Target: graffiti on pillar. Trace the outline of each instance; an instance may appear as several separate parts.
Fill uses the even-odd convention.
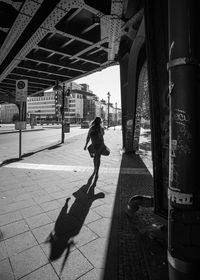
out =
[[[173,139],[171,141],[170,156],[169,173],[169,185],[171,189],[178,191],[180,191],[179,182],[179,175],[177,171],[176,164],[175,160],[177,151],[177,140]],[[176,186],[176,187],[172,187],[174,186]],[[172,185],[173,182],[173,186]]]
[[[171,94],[174,87],[174,83],[171,81],[169,81],[169,94]]]
[[[192,136],[191,132],[189,130],[190,124],[189,126],[190,118],[190,117],[188,113],[183,110],[177,109],[175,109],[172,116],[172,120],[176,123],[177,131],[177,149],[178,153],[186,156],[191,154],[191,149],[192,143],[191,145]]]
[[[182,187],[181,181],[180,166],[180,162],[185,159],[182,157],[186,157],[191,155],[191,150],[192,142],[191,144],[192,139],[192,135],[190,131],[191,127],[190,122],[191,118],[189,114],[184,110],[176,108],[172,111],[171,119],[172,125],[172,138],[177,140],[171,140],[170,151],[170,167],[169,186],[171,190],[180,191],[183,186]]]
[[[168,197],[170,200],[170,202],[183,205],[192,205],[193,203],[193,194],[189,194],[177,192],[169,189],[168,193]]]
[[[132,144],[133,128],[133,119],[128,119],[126,123],[126,152],[132,152]]]
[[[137,100],[136,108],[135,121],[134,136],[133,143],[133,147],[135,151],[138,151],[139,150],[139,146],[140,132],[142,116],[143,118],[145,117],[146,119],[146,114],[144,114],[147,110],[146,101],[147,97],[149,100],[148,84],[147,65],[147,63],[145,62],[140,72],[138,83]]]
[[[173,119],[176,123],[181,125],[185,125],[190,121],[190,117],[189,116],[184,110],[176,109],[175,108],[173,115]]]
[[[141,124],[141,113],[142,107],[137,104],[135,119],[135,129],[134,134],[133,147],[134,151],[138,151],[139,147],[140,130]]]

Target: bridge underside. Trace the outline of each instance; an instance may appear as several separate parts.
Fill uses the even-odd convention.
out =
[[[23,0],[19,1],[6,1],[10,4],[0,1],[0,67],[0,99],[6,101],[14,101],[15,97],[15,88],[16,80],[21,79],[28,79],[28,95],[35,95],[55,85],[55,81],[64,82],[69,82],[94,72],[99,71],[107,67],[118,63],[118,53],[121,37],[122,36],[129,33],[128,29],[131,25],[131,32],[136,32],[143,16],[143,10],[139,1],[133,1],[131,13],[129,10],[129,4],[124,4],[122,0],[118,1],[106,0],[97,1],[85,0],[57,0],[53,1],[43,0]]]

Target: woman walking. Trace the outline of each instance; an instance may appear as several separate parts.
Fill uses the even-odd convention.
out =
[[[101,155],[109,155],[109,149],[105,146],[104,141],[103,134],[104,136],[104,129],[102,125],[102,122],[100,117],[96,117],[92,123],[90,128],[86,139],[86,143],[84,149],[85,150],[87,149],[87,145],[91,139],[92,145],[89,147],[93,149],[94,156],[94,173],[96,181],[98,179],[98,175],[100,164]]]

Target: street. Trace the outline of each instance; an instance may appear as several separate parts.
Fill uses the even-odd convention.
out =
[[[50,128],[44,128],[44,130],[33,131],[27,132],[22,132],[22,155],[26,153],[32,152],[38,149],[44,148],[57,143],[61,141],[61,130],[62,129],[49,127]],[[7,159],[20,157],[19,156],[19,133],[11,133],[7,134],[0,134],[0,162],[1,162]],[[88,130],[86,129],[82,129],[79,127],[71,127],[70,129],[70,133],[65,133],[65,141],[69,138],[82,134],[86,134]]]

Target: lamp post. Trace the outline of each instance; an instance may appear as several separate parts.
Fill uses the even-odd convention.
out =
[[[53,88],[53,90],[58,92],[62,92],[62,103],[60,108],[61,118],[61,143],[64,143],[65,134],[64,133],[65,114],[65,83],[63,83],[63,86],[60,86],[58,83],[58,81],[56,81],[56,85]],[[67,89],[67,96],[70,96],[70,89]]]
[[[65,109],[64,111],[65,99],[65,83],[63,83],[62,94],[62,105],[60,109],[61,111],[62,123],[61,138],[61,142],[64,143],[65,134],[64,133],[64,119],[65,115],[64,117]]]
[[[109,128],[109,110],[110,100],[110,96],[111,96],[110,92],[107,93],[108,99],[108,113],[107,124],[107,128]]]
[[[117,125],[117,101],[115,104],[115,125]]]

